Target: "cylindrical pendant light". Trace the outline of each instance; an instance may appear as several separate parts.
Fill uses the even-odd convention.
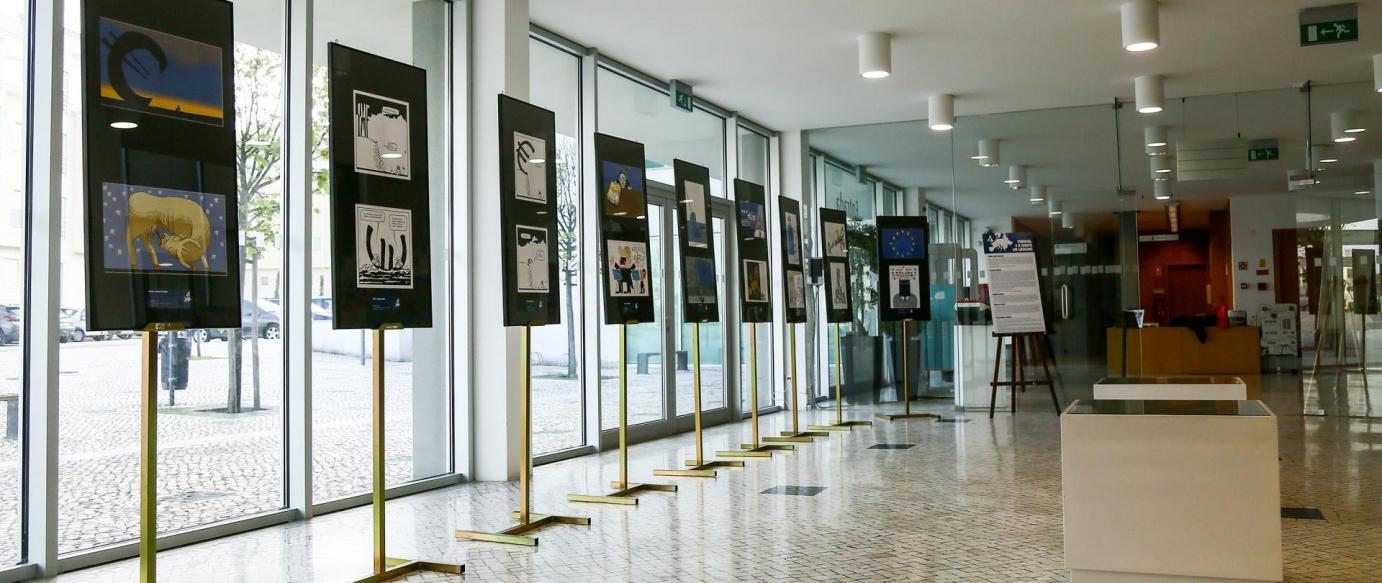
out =
[[[1155,200],[1169,200],[1172,196],[1170,185],[1170,181],[1154,181],[1154,196]]]
[[[954,96],[949,94],[930,95],[928,107],[928,122],[931,129],[937,131],[947,131],[953,128],[955,123],[954,104]]]
[[[1312,165],[1313,169],[1318,170],[1323,170],[1323,164],[1337,163],[1339,160],[1332,147],[1324,144],[1318,144],[1310,146]]]
[[[1048,207],[1048,216],[1059,216],[1063,214],[1063,206],[1061,202],[1054,199],[1048,199],[1047,203]]]
[[[1026,180],[1026,167],[1021,165],[1014,165],[1009,167],[1009,177],[1003,182],[1014,188],[1019,188]]]
[[[1166,126],[1155,125],[1146,127],[1144,131],[1145,145],[1149,148],[1156,148],[1168,146],[1167,131]]]
[[[1133,0],[1122,5],[1121,10],[1122,38],[1125,51],[1140,52],[1154,49],[1159,46],[1159,13],[1157,0]]]
[[[891,35],[883,32],[872,32],[859,35],[858,40],[859,76],[869,79],[879,79],[888,77],[891,73]]]
[[[999,152],[999,146],[997,140],[991,139],[982,139],[978,141],[978,147],[977,154],[971,158],[978,161],[980,167],[992,167],[996,166],[1000,163]]]
[[[1164,93],[1164,77],[1160,75],[1145,75],[1135,78],[1135,101],[1138,112],[1146,114],[1157,113],[1163,111]]]
[[[1068,229],[1074,229],[1076,225],[1075,222],[1075,215],[1072,213],[1068,214],[1062,213],[1061,216],[1061,227]]]
[[[1029,187],[1029,202],[1036,203],[1042,202],[1046,199],[1047,187],[1043,185],[1033,185]]]
[[[1331,113],[1331,134],[1334,142],[1341,143],[1353,142],[1356,138],[1353,134],[1364,132],[1366,128],[1362,126],[1354,112],[1345,110]]]
[[[1382,53],[1373,55],[1373,66],[1375,91],[1382,92]]]
[[[1149,159],[1150,163],[1151,171],[1156,178],[1156,175],[1169,174],[1173,169],[1170,157],[1168,156],[1157,156]]]

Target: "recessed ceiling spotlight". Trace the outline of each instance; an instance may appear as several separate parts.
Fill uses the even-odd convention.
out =
[[[1045,200],[1047,191],[1047,187],[1043,185],[1033,185],[1029,187],[1029,202],[1034,203],[1038,203]]]
[[[1135,78],[1135,99],[1136,107],[1139,113],[1148,114],[1162,112],[1164,105],[1164,77],[1160,75],[1145,75]]]
[[[1159,8],[1156,0],[1133,0],[1122,5],[1121,10],[1122,39],[1125,50],[1132,52],[1141,52],[1156,49],[1159,45]]]
[[[1355,113],[1351,111],[1338,111],[1332,113],[1330,118],[1331,122],[1331,133],[1333,141],[1339,143],[1346,143],[1354,141],[1357,138],[1353,134],[1364,132],[1366,128],[1360,124]]]
[[[937,131],[947,131],[953,129],[955,123],[954,104],[954,96],[949,94],[937,94],[929,97],[928,110],[928,122],[931,129]]]
[[[1019,188],[1021,184],[1026,181],[1026,167],[1022,165],[1014,165],[1009,167],[1009,177],[1003,181],[1014,188]]]
[[[872,32],[859,35],[858,40],[859,73],[861,77],[868,79],[879,79],[888,77],[891,73],[891,35],[883,32]]]

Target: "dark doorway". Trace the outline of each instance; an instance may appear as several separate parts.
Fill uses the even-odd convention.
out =
[[[1209,302],[1209,277],[1207,267],[1202,264],[1196,265],[1168,265],[1167,281],[1168,305],[1169,318],[1173,321],[1177,318],[1210,313],[1212,309]]]

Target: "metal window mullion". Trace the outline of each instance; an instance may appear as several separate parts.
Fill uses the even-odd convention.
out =
[[[453,472],[469,477],[474,475],[474,424],[472,418],[475,392],[473,380],[473,304],[468,301],[457,301],[462,297],[458,290],[471,290],[471,269],[455,267],[473,265],[470,237],[471,211],[471,181],[460,177],[470,177],[470,131],[472,56],[470,23],[472,2],[453,2],[449,11],[451,40],[450,79],[450,161],[451,171],[449,182],[452,190],[450,247],[453,267],[451,271],[451,329],[452,435]]]
[[[732,412],[731,418],[742,419],[749,413],[742,405],[741,388],[741,373],[743,366],[741,359],[742,313],[739,298],[738,239],[735,219],[733,182],[739,175],[738,163],[737,116],[731,115],[724,120],[723,133],[724,171],[723,186],[725,190],[725,200],[730,202],[729,220],[725,223],[724,232],[726,287],[724,295],[726,306],[725,312],[727,321],[734,324],[722,326],[725,334],[725,361],[733,365],[722,367],[722,375],[726,384],[726,403]]]
[[[287,405],[285,409],[287,460],[287,507],[296,511],[300,519],[310,518],[313,512],[312,439],[312,331],[311,327],[313,179],[312,174],[312,98],[313,0],[288,0],[286,8],[286,121],[284,125],[286,206],[285,227],[287,254],[285,265],[288,281],[285,297],[286,324],[284,334],[287,353],[286,374]]]
[[[584,391],[584,443],[600,451],[605,449],[601,439],[602,419],[600,371],[601,346],[600,335],[603,325],[602,300],[603,266],[600,259],[598,220],[598,205],[582,204],[580,208],[581,226],[580,241],[582,272],[590,275],[583,281],[581,300],[585,319],[583,323],[584,343],[582,386]],[[588,193],[598,192],[594,153],[594,132],[598,131],[598,51],[588,48],[580,58],[580,160],[580,170],[578,199],[585,201]]]

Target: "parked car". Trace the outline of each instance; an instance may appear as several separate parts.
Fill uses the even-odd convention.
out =
[[[85,339],[83,330],[78,337],[79,332],[73,320],[72,310],[66,309],[60,309],[59,318],[59,342],[64,343],[72,341],[81,341]]]
[[[242,333],[247,337],[251,334],[256,309],[258,314],[258,329],[255,333],[262,339],[277,339],[281,337],[282,324],[280,318],[276,313],[254,305],[248,301],[242,301]],[[216,339],[228,342],[230,335],[230,329],[216,328],[218,329],[199,329],[191,330],[192,339],[198,342],[205,342]]]
[[[13,304],[8,304],[4,305],[0,305],[0,345],[9,344],[16,344],[19,342],[22,329],[22,312],[20,306]]]

